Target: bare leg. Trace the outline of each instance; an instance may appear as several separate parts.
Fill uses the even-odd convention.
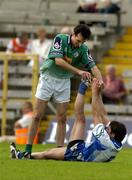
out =
[[[34,159],[49,159],[60,160],[64,160],[64,156],[66,149],[66,147],[61,147],[63,148],[54,148],[46,151],[33,153],[31,154]]]
[[[78,139],[84,139],[85,122],[84,109],[84,95],[83,95],[79,93],[78,93],[76,98],[75,105],[75,111],[76,119],[73,126],[70,138],[70,141]]]
[[[33,120],[29,128],[29,131],[27,144],[33,144],[33,141],[37,131],[40,121],[40,120],[42,117],[46,107],[47,103],[47,102],[44,101],[39,99],[36,99],[35,108],[35,110]]]
[[[68,103],[57,103],[57,118],[58,122],[57,125],[56,140],[57,146],[64,146],[64,140],[66,132],[66,113],[68,105]]]

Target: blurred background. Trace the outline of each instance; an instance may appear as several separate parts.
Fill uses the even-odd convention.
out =
[[[28,127],[32,118],[34,102],[34,95],[35,93],[39,75],[39,68],[41,65],[43,60],[45,60],[52,44],[52,41],[56,34],[61,33],[71,34],[74,26],[81,23],[85,23],[88,24],[92,32],[91,39],[86,43],[90,50],[92,55],[104,78],[105,87],[103,93],[103,100],[107,109],[110,119],[113,120],[123,121],[126,125],[128,129],[128,133],[124,141],[126,146],[132,147],[132,22],[131,20],[132,0],[66,0],[10,0],[0,0],[0,135],[0,141],[9,141],[15,139],[18,144],[23,144],[26,142]],[[35,139],[35,143],[55,143],[55,128],[56,130],[55,103],[49,101],[46,113],[41,122],[40,127]],[[67,143],[74,117],[74,103],[80,80],[78,76],[75,76],[71,81],[71,101],[67,113],[68,117],[66,142]],[[93,126],[91,122],[91,92],[90,88],[87,92],[85,100],[85,112],[87,123],[86,139],[88,140]],[[23,118],[25,120],[25,124],[21,123]]]

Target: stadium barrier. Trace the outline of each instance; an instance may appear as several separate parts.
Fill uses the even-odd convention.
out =
[[[39,65],[38,56],[33,54],[26,54],[18,53],[14,54],[14,53],[9,54],[3,53],[1,51],[0,56],[0,60],[3,64],[3,68],[1,69],[1,73],[3,73],[2,81],[3,79],[2,88],[2,95],[0,98],[1,103],[2,107],[1,106],[2,110],[1,127],[1,134],[2,136],[6,135],[7,116],[7,109],[8,101],[25,101],[25,99],[24,97],[20,98],[21,99],[16,99],[15,96],[13,97],[10,96],[11,93],[9,93],[8,88],[8,82],[10,77],[9,76],[9,72],[13,71],[13,65],[11,69],[9,69],[9,62],[12,60],[17,62],[20,61],[28,61],[32,59],[34,61],[32,69],[32,75],[31,92],[31,97],[28,97],[28,101],[29,99],[34,105],[35,98],[34,93],[35,95],[36,88],[38,81],[38,74],[39,74],[38,70]],[[17,68],[19,69],[19,64],[17,64]],[[21,97],[21,93],[19,93],[20,97]],[[19,83],[19,78],[17,82]],[[24,67],[27,68],[27,65]],[[26,82],[26,79],[25,80]]]

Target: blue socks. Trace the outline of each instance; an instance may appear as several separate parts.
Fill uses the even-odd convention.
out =
[[[87,88],[87,84],[86,86],[82,81],[79,86],[78,92],[83,95],[84,95],[88,87]]]

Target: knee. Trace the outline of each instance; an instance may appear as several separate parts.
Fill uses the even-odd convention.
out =
[[[85,124],[86,122],[85,117],[83,112],[81,113],[76,114],[76,120],[77,122]]]
[[[60,113],[62,114],[58,114],[57,117],[58,123],[65,124],[66,122],[66,114],[64,113]]]
[[[42,159],[49,159],[49,151],[47,151],[49,150],[45,151],[42,157]]]
[[[35,113],[33,119],[33,121],[38,121],[36,122],[40,121],[40,120],[42,117],[43,116],[39,113]]]

